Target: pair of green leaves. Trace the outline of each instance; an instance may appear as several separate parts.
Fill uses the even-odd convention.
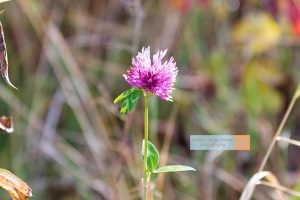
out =
[[[159,154],[157,150],[154,145],[150,142],[148,142],[147,159],[147,169],[152,173],[174,172],[181,171],[197,171],[193,168],[188,166],[180,165],[170,165],[162,167],[157,169],[159,161]],[[122,101],[122,103],[120,111],[121,114],[124,114],[128,112],[133,110],[139,98],[142,93],[142,90],[138,88],[130,88],[132,89],[127,90],[119,95],[114,101],[114,103],[118,103],[118,102]],[[144,140],[142,146],[142,154],[144,160]]]
[[[155,146],[149,141],[148,141],[147,160],[147,166],[148,170],[152,173],[160,173],[169,172],[188,171],[197,171],[193,168],[188,166],[182,165],[169,165],[159,168],[157,168],[159,161],[159,154]],[[142,156],[144,160],[144,149],[145,143],[143,139],[142,150]]]
[[[119,103],[117,102],[123,101],[121,105],[120,112],[121,114],[125,114],[129,111],[132,111],[136,104],[142,92],[141,89],[137,88],[132,88],[128,90],[127,90],[119,95],[114,101],[114,103]]]

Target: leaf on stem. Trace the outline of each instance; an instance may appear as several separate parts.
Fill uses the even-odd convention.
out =
[[[172,172],[187,171],[196,171],[196,169],[192,168],[193,167],[182,165],[169,165],[162,167],[158,169],[156,169],[152,172],[155,173],[159,173]]]
[[[5,169],[1,169],[0,167],[0,186],[8,192],[13,200],[26,200],[30,197],[32,196],[32,191],[30,187],[23,181],[19,178],[9,171]]]
[[[148,142],[147,159],[147,167],[150,172],[151,172],[157,168],[159,161],[159,154],[155,146],[149,141]],[[144,146],[145,141],[143,139],[142,150],[142,156],[144,160]]]
[[[136,90],[138,89],[136,88],[132,88],[130,89],[125,91],[118,96],[114,101],[114,103],[117,103],[123,100]]]
[[[123,114],[127,113],[128,111],[132,111],[136,104],[141,94],[141,90],[138,88],[132,88],[120,94],[114,101],[114,103],[119,103],[117,102],[123,101],[121,106],[120,113]]]

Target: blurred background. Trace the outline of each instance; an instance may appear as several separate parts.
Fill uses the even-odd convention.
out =
[[[122,76],[131,65],[131,58],[144,46],[151,46],[152,51],[168,48],[168,56],[174,56],[180,71],[173,94],[174,103],[162,101],[155,97],[151,97],[150,126],[151,138],[161,154],[160,165],[181,163],[195,167],[199,171],[193,172],[162,174],[157,177],[154,193],[156,199],[178,199],[193,200],[238,199],[246,183],[257,170],[292,96],[300,76],[300,0],[294,0],[109,0],[13,0],[0,5],[6,11],[0,17],[4,30],[8,52],[10,81],[20,89],[13,90],[1,80],[0,89],[0,115],[13,115],[15,130],[13,134],[0,134],[0,167],[9,169],[28,183],[33,190],[33,199],[53,200],[126,199],[141,199],[141,179],[142,175],[141,144],[143,133],[143,108],[140,100],[134,112],[122,117],[118,114],[119,105],[113,105],[113,99],[121,92],[130,88]],[[300,192],[299,166],[300,162],[299,147],[279,143],[273,151],[265,169],[272,171],[283,185]],[[189,136],[199,134],[251,134],[251,151],[189,151]],[[300,141],[300,110],[298,105],[294,108],[282,135]],[[272,199],[263,192],[271,190],[264,186],[257,186],[253,199]],[[0,190],[1,199],[9,199],[5,192]]]

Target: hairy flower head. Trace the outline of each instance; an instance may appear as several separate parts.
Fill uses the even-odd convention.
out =
[[[135,58],[132,59],[132,67],[127,71],[128,75],[125,74],[123,75],[126,81],[131,85],[142,89],[147,92],[150,92],[158,96],[162,99],[167,100],[172,100],[170,94],[173,89],[174,84],[178,71],[176,64],[173,57],[163,63],[162,60],[165,56],[168,50],[160,51],[154,54],[152,60],[150,56],[150,47],[142,49]]]

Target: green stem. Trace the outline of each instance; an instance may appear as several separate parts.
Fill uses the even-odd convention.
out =
[[[148,145],[149,129],[149,97],[147,93],[145,91],[144,94],[144,131],[144,177],[143,181],[144,187],[144,200],[147,200],[148,198],[148,185],[150,180],[149,175],[147,164]]]
[[[290,115],[291,111],[300,95],[300,82],[296,91],[293,96],[293,97],[283,118],[275,134],[269,147],[267,151],[259,168],[258,172],[261,172],[264,168],[267,161],[274,147],[278,136],[280,135],[287,120],[289,115]]]

